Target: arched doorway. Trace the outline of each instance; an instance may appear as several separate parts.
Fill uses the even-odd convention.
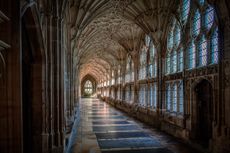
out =
[[[195,87],[196,105],[196,141],[204,147],[209,147],[209,141],[212,137],[212,123],[213,117],[212,98],[212,87],[209,81],[205,80],[200,81]]]

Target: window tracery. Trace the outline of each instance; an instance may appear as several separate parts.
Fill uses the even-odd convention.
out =
[[[218,55],[219,50],[218,35],[218,26],[217,22],[215,18],[215,12],[214,8],[210,5],[208,3],[206,0],[198,0],[198,5],[194,5],[194,9],[195,11],[194,16],[192,11],[190,11],[193,16],[191,22],[191,30],[192,34],[190,37],[190,44],[192,43],[192,47],[190,46],[187,50],[187,69],[192,69],[198,67],[202,67],[207,66],[211,64],[216,64],[218,63],[219,53]]]

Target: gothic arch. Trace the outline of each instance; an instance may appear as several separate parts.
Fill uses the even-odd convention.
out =
[[[214,107],[213,109],[214,103],[214,98],[213,100],[214,94],[214,87],[212,83],[208,78],[202,77],[197,80],[192,84],[190,94],[191,92],[191,134],[190,136],[192,139],[194,141],[205,147],[209,147],[210,143],[209,143],[212,138],[214,112],[213,113]]]
[[[92,76],[88,74],[89,75],[84,76],[82,80],[81,81],[81,96],[84,96],[85,92],[84,94],[84,86],[86,82],[87,81],[89,81],[87,80],[91,81],[93,87],[92,90],[92,94],[96,93],[97,84],[97,80]]]
[[[22,35],[21,33],[22,46],[21,50],[22,54],[22,88],[23,92],[22,99],[23,121],[23,132],[24,146],[25,152],[44,152],[43,147],[43,142],[46,138],[43,137],[42,133],[45,133],[44,125],[46,119],[44,115],[45,111],[45,95],[43,94],[45,89],[45,75],[44,77],[45,71],[45,49],[40,25],[38,15],[37,8],[35,3],[31,3],[26,6],[22,13],[21,19],[21,23],[22,27],[21,26]]]

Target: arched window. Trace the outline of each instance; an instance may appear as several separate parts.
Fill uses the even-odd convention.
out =
[[[193,68],[195,67],[196,56],[195,52],[196,54],[196,50],[195,45],[193,40],[191,43],[190,41],[190,43],[187,54],[188,60],[187,59],[188,63],[188,68],[192,69]]]
[[[91,81],[87,80],[85,83],[84,87],[84,91],[85,93],[90,95],[91,93],[92,95],[93,90],[93,86]]]
[[[131,56],[128,56],[127,62],[126,65],[126,71],[125,82],[127,83],[133,81],[134,81],[134,66]]]
[[[205,11],[204,20],[205,24],[204,22],[205,26],[205,28],[208,30],[210,30],[211,26],[212,27],[214,20],[214,11],[213,7],[209,6],[208,5]]]
[[[212,34],[210,44],[211,42],[211,48],[210,46],[211,50],[211,57],[210,64],[213,64],[218,63],[219,50],[218,47],[219,49],[218,44],[218,28],[215,28]]]
[[[152,41],[150,42],[149,51],[150,55],[149,66],[149,76],[150,78],[158,76],[157,75],[157,55],[155,47]]]
[[[199,11],[198,8],[195,12],[194,19],[193,17],[192,29],[192,33],[194,37],[197,37],[198,36],[200,32],[201,22],[201,16]]]
[[[165,64],[165,72],[166,74],[170,74],[174,73],[181,72],[183,68],[183,49],[181,45],[181,30],[179,25],[180,24],[174,21],[171,27],[169,34],[168,33],[167,50]]]
[[[116,82],[118,85],[121,84],[121,69],[120,65],[118,65],[117,74],[117,82]]]
[[[142,106],[146,106],[147,102],[147,95],[146,97],[147,93],[147,85],[145,84],[140,84],[139,93],[139,104]]]
[[[183,113],[184,105],[183,107],[184,102],[183,93],[183,82],[180,80],[176,80],[174,81],[170,81],[166,82],[166,94],[165,92],[166,98],[166,109],[168,112],[172,112]]]
[[[199,44],[198,45],[198,65],[201,66],[205,66],[207,63],[207,45],[206,38],[203,36],[205,35],[203,35],[200,40]]]
[[[184,0],[182,1],[181,10],[181,21],[184,23],[182,24],[186,24],[188,17],[190,9],[190,0]]]
[[[140,60],[139,73],[139,80],[142,80],[146,78],[146,74],[147,62],[146,63],[147,57],[147,52],[145,48],[143,47],[141,50],[140,56]]]
[[[199,0],[197,4],[198,5],[194,5],[194,14],[192,10],[191,13],[191,29],[190,44],[188,49],[187,50],[187,69],[192,69],[198,67],[202,67],[207,66],[211,64],[216,64],[218,63],[219,53],[218,32],[218,26],[214,8],[210,5],[208,4],[207,0]]]
[[[155,81],[154,83],[152,83],[150,84],[149,95],[149,104],[150,108],[155,109],[156,109],[157,105],[157,85]]]
[[[115,77],[114,70],[112,70],[111,77],[111,85],[114,85],[115,83]]]

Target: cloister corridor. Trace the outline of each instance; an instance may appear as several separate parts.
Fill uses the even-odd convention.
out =
[[[162,153],[230,153],[230,0],[0,0],[0,153]]]
[[[70,153],[135,153],[198,153],[200,152],[192,148],[185,144],[181,141],[160,131],[138,121],[108,104],[102,101],[97,98],[82,98],[80,101],[80,116],[79,120],[76,120],[73,128],[75,129],[70,138],[71,142],[67,152]]]

